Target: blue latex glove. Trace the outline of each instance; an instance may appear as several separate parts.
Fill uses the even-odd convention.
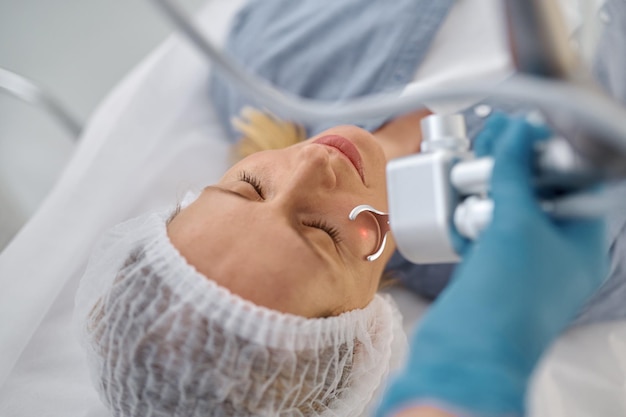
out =
[[[492,221],[475,244],[467,244],[464,249],[464,258],[451,283],[428,311],[413,337],[408,365],[390,385],[378,413],[379,417],[419,402],[444,404],[454,410],[462,410],[461,415],[494,416],[523,415],[525,395],[529,378],[542,353],[574,317],[585,301],[600,285],[605,277],[606,257],[603,220],[565,221],[552,219],[541,210],[535,198],[532,184],[532,144],[548,136],[547,129],[532,126],[520,119],[509,119],[502,115],[494,115],[477,139],[475,148],[479,155],[494,154],[495,162],[490,189],[495,205]]]

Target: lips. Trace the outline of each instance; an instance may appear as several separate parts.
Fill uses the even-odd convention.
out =
[[[319,144],[331,147],[336,149],[348,159],[354,167],[364,183],[363,163],[361,156],[356,146],[350,140],[338,135],[328,135],[317,139],[312,142],[313,143]]]

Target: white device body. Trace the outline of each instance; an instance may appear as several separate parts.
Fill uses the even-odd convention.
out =
[[[390,227],[400,252],[408,260],[416,264],[456,262],[460,260],[452,245],[451,234],[452,226],[460,235],[475,240],[490,222],[493,211],[493,201],[488,198],[489,184],[494,162],[490,157],[476,158],[468,151],[469,141],[466,137],[463,115],[432,115],[422,120],[422,153],[390,161],[387,166],[387,181]],[[562,138],[553,138],[537,146],[535,187],[557,185],[575,189],[587,184],[595,178],[592,170]],[[611,205],[610,200],[582,194],[541,202],[545,210],[554,216],[569,217],[596,215]]]
[[[414,263],[435,263],[456,262],[460,259],[454,250],[450,240],[450,233],[454,211],[458,203],[458,195],[450,183],[451,168],[459,159],[463,158],[463,154],[451,151],[440,150],[431,153],[414,155],[393,160],[387,166],[387,174],[390,226],[400,252],[405,258]]]

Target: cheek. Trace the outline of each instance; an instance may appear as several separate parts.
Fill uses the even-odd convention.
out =
[[[347,225],[351,230],[351,236],[357,257],[362,262],[366,262],[366,256],[376,252],[382,239],[382,235],[377,221],[374,216],[367,212],[364,212],[359,215],[355,221],[347,224]]]
[[[359,247],[364,249],[363,257],[370,254],[375,252],[377,250],[379,241],[379,234],[378,229],[371,226],[366,226],[362,225],[357,227],[357,238],[359,241]]]
[[[382,268],[376,262],[372,263],[364,261],[354,272],[357,275],[349,294],[350,306],[352,308],[365,308],[372,300],[378,290],[382,273]]]

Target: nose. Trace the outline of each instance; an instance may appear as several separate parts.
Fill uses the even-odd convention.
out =
[[[304,197],[308,199],[318,197],[325,193],[334,189],[337,185],[337,178],[331,164],[330,154],[325,145],[313,144],[309,144],[302,147],[294,158],[288,173],[282,195],[286,201],[294,202],[300,200]]]
[[[294,188],[311,187],[310,191],[314,189],[320,189],[329,190],[335,188],[337,181],[336,175],[332,168],[329,151],[325,145],[310,144],[303,147],[299,152],[293,167],[292,180],[292,185]]]

